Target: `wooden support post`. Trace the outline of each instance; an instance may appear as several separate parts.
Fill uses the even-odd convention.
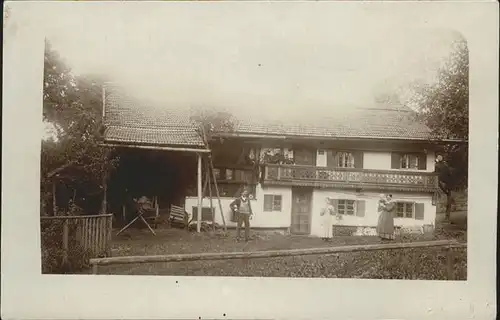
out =
[[[57,185],[56,178],[54,178],[52,185],[52,193],[53,211],[53,216],[57,216],[57,195],[56,197]]]
[[[68,262],[68,258],[69,238],[69,219],[64,219],[63,224],[63,230],[62,245],[63,253],[62,262],[63,266],[66,266]]]
[[[108,216],[110,217],[107,217],[107,232],[106,236],[107,240],[106,247],[106,251],[107,257],[111,257],[111,250],[112,232],[112,216]]]
[[[202,202],[202,158],[201,154],[197,154],[198,158],[197,173],[197,181],[198,201],[198,205],[197,224],[197,233],[201,232],[201,222]]]
[[[155,202],[156,216],[158,219],[159,213],[159,207],[158,196],[155,197]]]
[[[103,178],[103,183],[104,187],[103,194],[102,206],[101,213],[103,214],[107,214],[107,182],[106,178]]]
[[[102,204],[101,211],[102,214],[106,214],[107,212],[107,174],[108,176],[107,167],[108,155],[108,151],[106,151],[103,157],[103,161],[102,168],[103,172],[102,176],[103,194]]]
[[[208,186],[208,180],[205,176],[205,182],[203,184],[202,195],[201,197],[203,202],[203,198],[204,199],[206,195],[206,191]],[[186,228],[187,230],[189,226],[189,222],[186,226]],[[192,216],[191,221],[194,220],[194,216],[193,218]],[[201,215],[201,213],[197,213],[197,217],[198,215],[199,214]],[[197,210],[197,212],[199,211],[199,207]],[[208,173],[207,171],[206,174]]]

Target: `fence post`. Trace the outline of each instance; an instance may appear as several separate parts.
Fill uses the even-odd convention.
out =
[[[453,280],[454,276],[453,275],[454,271],[453,258],[453,253],[454,255],[453,249],[450,245],[447,249],[447,276],[448,280]]]
[[[111,257],[111,249],[112,231],[112,217],[111,215],[108,219],[106,227],[107,231],[106,238],[106,253],[108,257]]]
[[[69,232],[68,219],[64,219],[63,224],[63,257],[62,262],[64,266],[68,263],[68,248],[69,236]]]

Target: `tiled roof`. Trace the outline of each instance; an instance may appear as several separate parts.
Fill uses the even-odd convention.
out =
[[[106,130],[105,135],[107,141],[121,143],[130,143],[152,145],[160,145],[165,146],[174,145],[200,147],[204,146],[197,132],[189,128],[175,127],[153,128],[108,126]]]
[[[411,109],[403,106],[378,106],[363,108],[354,108],[330,109],[320,112],[307,111],[294,116],[290,113],[286,114],[287,120],[282,116],[269,116],[263,115],[237,116],[234,130],[236,134],[267,135],[283,135],[291,137],[342,138],[368,138],[391,139],[424,140],[431,138],[430,130],[423,124],[415,121],[413,117],[414,113]],[[106,142],[128,143],[160,145],[179,145],[195,147],[203,147],[203,142],[196,130],[196,124],[191,118],[192,114],[190,110],[164,108],[146,104],[142,101],[138,102],[115,90],[108,90],[105,117],[106,130],[104,135]]]
[[[124,94],[115,88],[107,87],[106,91],[105,126],[104,138],[106,142],[148,145],[175,146],[204,147],[203,141],[196,130],[197,126],[190,118],[189,112],[177,109],[168,109],[146,104],[142,101],[138,101]]]
[[[431,137],[430,129],[422,123],[415,121],[413,111],[406,107],[376,108],[354,108],[350,110],[332,110],[329,114],[305,112],[298,117],[289,116],[288,121],[251,117],[253,118],[239,119],[235,131],[240,134],[273,135],[281,135],[303,137],[342,138],[372,138],[425,140]]]

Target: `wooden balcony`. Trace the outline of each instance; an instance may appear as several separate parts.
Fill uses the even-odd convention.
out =
[[[437,176],[431,172],[381,170],[346,168],[334,168],[307,166],[289,165],[280,165],[268,164],[264,166],[263,179],[263,185],[279,185],[302,186],[325,188],[330,188],[384,190],[426,192],[437,192],[438,184]]]

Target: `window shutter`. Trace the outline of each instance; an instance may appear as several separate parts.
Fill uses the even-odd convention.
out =
[[[332,150],[328,150],[327,155],[327,167],[337,167],[336,154],[336,152]]]
[[[273,196],[271,195],[264,195],[264,211],[272,211],[273,205]]]
[[[364,153],[362,151],[359,151],[355,152],[353,156],[354,156],[354,167],[362,169],[363,167],[363,163]]]
[[[394,217],[404,217],[404,203],[398,203],[396,202],[394,206],[393,212],[395,213]],[[398,209],[402,208],[401,209],[401,210]]]
[[[337,214],[338,210],[338,199],[332,199],[331,205],[335,208]]]
[[[282,196],[280,195],[275,195],[273,199],[273,211],[282,211]],[[275,206],[275,202],[279,203]]]
[[[366,201],[364,200],[357,200],[356,203],[356,216],[360,217],[364,217],[365,216],[366,206]]]
[[[424,203],[415,203],[415,219],[420,220],[424,220]]]
[[[393,153],[395,152],[391,153],[391,169],[400,169],[401,167],[400,160],[401,162],[401,155],[398,153]]]
[[[418,161],[418,169],[421,170],[427,170],[427,155],[425,153],[421,153],[417,155]]]

